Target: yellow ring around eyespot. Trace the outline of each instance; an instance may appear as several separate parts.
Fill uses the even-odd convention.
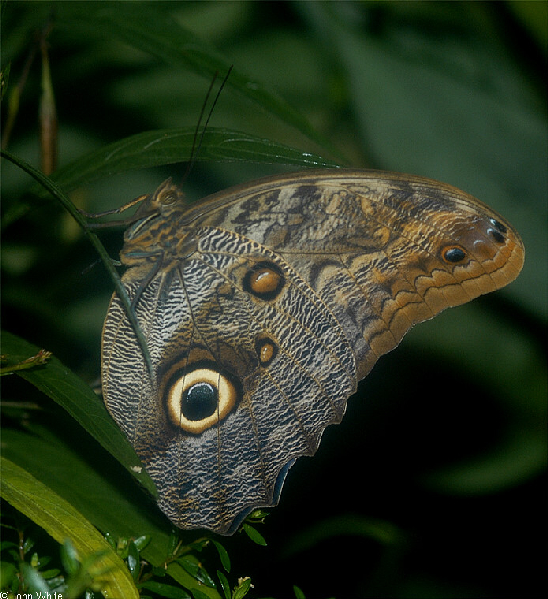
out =
[[[167,392],[166,400],[167,404],[167,412],[172,424],[190,433],[198,434],[206,430],[227,416],[234,406],[237,399],[237,392],[233,384],[223,375],[216,371],[209,369],[197,369],[177,379]],[[184,393],[194,385],[204,383],[209,384],[217,390],[218,398],[217,410],[209,416],[200,420],[190,420],[183,415],[181,408],[181,400]]]

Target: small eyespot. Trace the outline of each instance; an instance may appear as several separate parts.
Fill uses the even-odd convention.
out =
[[[262,262],[256,264],[248,270],[243,281],[243,289],[256,297],[263,300],[271,300],[276,298],[280,293],[285,283],[285,279],[282,271],[276,264],[269,262]]]
[[[456,245],[454,246],[449,246],[444,248],[442,252],[442,256],[444,261],[448,263],[455,264],[464,261],[467,255],[465,250],[461,247]]]
[[[494,241],[500,244],[503,244],[506,240],[503,234],[498,230],[493,229],[489,228],[486,233],[495,240]]]
[[[507,232],[507,227],[499,221],[491,217],[490,222],[500,233],[506,234]]]
[[[233,381],[226,375],[217,370],[215,364],[205,364],[195,364],[193,369],[177,371],[171,378],[165,394],[165,404],[169,420],[175,426],[191,433],[198,434],[208,429],[226,417],[236,405],[240,395]]]
[[[266,367],[270,365],[276,356],[278,352],[278,347],[276,343],[271,339],[267,337],[263,337],[265,338],[260,338],[255,341],[255,349],[258,356],[259,360],[261,366]]]

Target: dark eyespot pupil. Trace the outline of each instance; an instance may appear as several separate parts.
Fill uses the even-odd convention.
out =
[[[213,414],[217,408],[217,389],[208,383],[202,382],[193,385],[186,391],[184,392],[181,403],[181,409],[184,415],[188,420],[195,421],[201,420]]]
[[[444,256],[445,260],[449,262],[456,263],[461,262],[466,256],[465,251],[457,247],[453,247],[445,251]]]
[[[501,223],[497,220],[491,217],[490,221],[493,226],[500,232],[504,234],[508,231],[507,230],[506,226]]]
[[[505,242],[505,238],[504,235],[497,230],[492,229],[488,229],[488,234],[497,242],[501,244]]]

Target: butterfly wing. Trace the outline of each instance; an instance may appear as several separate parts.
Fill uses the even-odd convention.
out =
[[[503,286],[518,275],[523,261],[523,247],[517,234],[501,218],[475,199],[451,187],[420,178],[370,171],[312,171],[265,179],[218,194],[188,210],[183,205],[180,192],[169,182],[164,183],[143,207],[143,218],[127,232],[122,258],[129,267],[123,279],[150,352],[154,374],[150,377],[134,334],[117,296],[113,297],[103,332],[103,391],[108,409],[131,441],[158,487],[160,507],[176,525],[185,528],[206,528],[229,535],[252,508],[276,504],[286,472],[298,456],[314,454],[325,426],[341,420],[348,398],[381,355],[395,347],[411,326],[443,310]]]

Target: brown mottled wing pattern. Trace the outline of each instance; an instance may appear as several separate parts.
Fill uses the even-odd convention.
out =
[[[504,286],[518,275],[524,259],[523,245],[514,230],[484,204],[455,188],[418,177],[373,171],[312,171],[264,179],[219,193],[188,210],[178,189],[168,181],[143,203],[138,221],[127,231],[121,260],[129,267],[122,278],[147,341],[154,369],[153,381],[148,373],[136,337],[116,295],[112,299],[103,332],[103,392],[108,409],[133,444],[157,486],[160,508],[181,528],[205,528],[230,535],[252,508],[276,504],[287,471],[297,457],[314,454],[326,425],[341,421],[349,397],[380,356],[394,348],[410,327],[444,310]]]

